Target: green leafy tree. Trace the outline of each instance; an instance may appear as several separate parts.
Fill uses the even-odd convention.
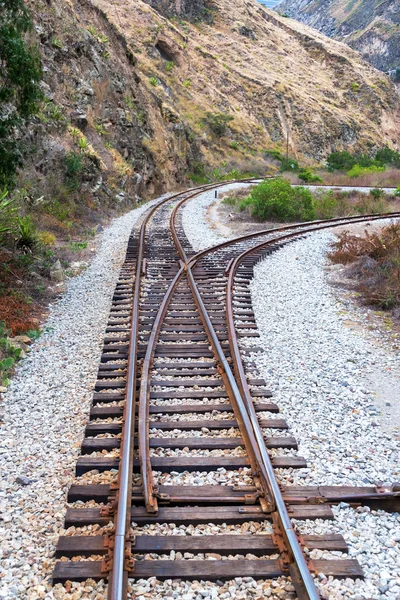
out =
[[[23,157],[19,132],[37,110],[42,94],[39,84],[42,72],[40,56],[37,47],[27,40],[27,33],[32,30],[33,25],[30,12],[24,4],[23,0],[0,0],[0,188],[12,185],[15,179],[17,169],[21,166]]]

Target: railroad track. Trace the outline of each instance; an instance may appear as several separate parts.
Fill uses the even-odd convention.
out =
[[[216,188],[227,183],[199,188],[166,198],[151,208],[131,234],[126,257],[114,294],[89,420],[76,469],[77,481],[69,490],[65,526],[68,532],[58,541],[53,582],[108,578],[108,597],[113,600],[126,598],[128,578],[229,580],[239,576],[266,579],[289,575],[299,598],[319,598],[312,574],[322,573],[340,578],[361,578],[363,572],[355,559],[309,560],[305,548],[347,552],[347,545],[340,535],[309,536],[297,537],[291,519],[333,519],[331,504],[345,500],[398,508],[398,491],[392,489],[279,486],[274,470],[306,467],[305,460],[296,455],[297,444],[268,389],[249,360],[243,361],[244,353],[258,351],[256,345],[245,351],[240,338],[258,338],[249,287],[256,262],[301,235],[339,223],[366,221],[367,216],[302,224],[244,236],[196,254],[186,237],[181,223],[182,205],[204,190]],[[379,219],[386,215],[372,215],[367,220]]]

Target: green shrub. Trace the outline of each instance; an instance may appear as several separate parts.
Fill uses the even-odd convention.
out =
[[[379,166],[373,165],[368,167],[364,167],[358,164],[355,164],[347,173],[349,177],[355,177],[353,178],[359,177],[368,173],[380,172],[385,170],[385,166]]]
[[[7,192],[5,191],[0,194],[0,244],[3,242],[5,237],[13,232],[15,223],[15,218],[16,208],[13,200],[7,197]]]
[[[72,151],[67,153],[64,160],[65,164],[65,178],[67,185],[69,189],[75,190],[79,189],[80,183],[80,176],[83,170],[83,156],[77,152]]]
[[[153,76],[149,78],[149,83],[153,86],[155,87],[156,86],[159,84],[159,80],[155,77]]]
[[[281,164],[280,171],[283,172],[291,171],[292,172],[296,172],[299,170],[299,166],[298,162],[294,159],[289,157],[290,158],[285,158],[287,157],[281,159]]]
[[[238,149],[239,145],[237,141],[232,141],[231,144],[231,148],[234,149]]]
[[[73,252],[78,252],[87,248],[88,242],[70,242],[70,247]]]
[[[21,349],[12,345],[8,338],[10,336],[11,332],[7,329],[4,321],[0,321],[0,356],[2,357],[0,360],[0,384],[6,386],[10,383],[8,376],[15,363],[20,357],[21,353]]]
[[[265,155],[275,159],[275,160],[282,161],[284,157],[282,156],[280,151],[278,150],[266,150],[265,153]]]
[[[400,186],[398,186],[395,191],[394,194],[394,196],[399,197],[400,197]]]
[[[32,221],[28,215],[24,217],[18,217],[17,221],[16,240],[15,239],[16,247],[18,248],[26,253],[32,253],[37,246],[39,240],[37,231]]]
[[[375,200],[379,200],[383,198],[385,195],[385,193],[383,189],[379,188],[375,188],[370,190],[370,194]]]
[[[298,175],[299,179],[300,179],[305,182],[310,183],[314,182],[318,182],[322,183],[323,182],[322,178],[317,175],[312,173],[310,169],[304,168],[303,168],[299,171]]]
[[[314,207],[317,219],[330,219],[337,215],[338,207],[339,203],[332,190],[318,194],[314,199]]]
[[[347,151],[341,152],[335,152],[330,154],[327,159],[327,167],[329,171],[340,170],[349,170],[353,167],[356,162],[355,158]]]
[[[254,187],[248,197],[240,203],[240,210],[249,207],[252,215],[262,222],[268,219],[282,221],[298,221],[311,220],[315,219],[315,211],[313,203],[313,197],[310,191],[302,187],[292,187],[289,182],[281,178],[266,180]]]
[[[400,169],[400,152],[395,151],[386,146],[376,152],[375,159],[376,161],[383,165],[390,165]]]
[[[215,113],[207,112],[205,117],[201,121],[208,126],[215,135],[222,137],[225,133],[227,128],[227,124],[235,118],[233,116],[223,113]]]
[[[173,61],[167,61],[165,64],[165,69],[167,72],[171,72],[174,69],[175,65]]]

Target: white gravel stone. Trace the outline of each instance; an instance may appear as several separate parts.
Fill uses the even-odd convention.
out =
[[[277,469],[277,475],[282,481],[308,485],[366,485],[380,482],[389,483],[399,480],[399,442],[395,439],[398,423],[393,423],[393,432],[388,432],[381,427],[373,393],[365,387],[365,377],[378,368],[382,372],[395,374],[399,357],[382,344],[378,334],[370,335],[366,329],[364,311],[342,303],[339,293],[326,282],[326,253],[334,234],[325,232],[312,234],[307,238],[287,246],[257,265],[251,287],[253,305],[260,335],[257,345],[264,348],[266,352],[254,354],[253,358],[289,425],[290,431],[299,441],[299,454],[307,459],[308,469],[292,470]],[[400,572],[400,547],[396,540],[400,535],[399,516],[382,512],[355,512],[346,506],[334,510],[338,519],[332,524],[323,524],[323,530],[343,533],[350,547],[350,556],[358,558],[366,574],[366,582],[326,580],[319,583],[321,590],[335,598],[382,598],[394,600],[400,597],[396,587]],[[344,321],[349,318],[350,309],[364,325],[356,331],[345,326]],[[300,524],[302,532],[317,533],[316,523]],[[382,577],[382,569],[389,569],[390,577]],[[398,386],[395,376],[392,384]]]
[[[251,286],[253,305],[261,337],[256,341],[243,339],[243,345],[258,345],[266,350],[249,357],[258,367],[290,427],[288,433],[294,435],[299,443],[299,454],[307,459],[309,469],[293,470],[276,469],[276,474],[283,480],[297,484],[362,485],[399,480],[399,423],[393,420],[388,428],[380,414],[380,410],[371,380],[380,372],[386,388],[399,390],[398,356],[384,347],[385,338],[377,331],[368,331],[367,311],[356,308],[351,301],[347,303],[326,281],[326,253],[333,233],[312,234],[308,238],[287,246],[257,265]],[[359,560],[367,576],[365,582],[348,580],[320,579],[317,584],[326,598],[351,600],[368,598],[394,600],[400,599],[400,549],[399,516],[366,509],[353,510],[344,505],[334,509],[336,520],[332,522],[316,521],[298,522],[298,528],[305,533],[341,532],[349,545],[350,556]],[[186,233],[194,247],[199,250],[223,241],[210,227],[205,212],[214,197],[204,194],[202,213],[194,203],[189,203],[184,210],[183,221]],[[355,320],[359,331],[347,327],[346,319]],[[264,430],[264,435],[277,435],[276,430]],[[269,590],[264,590],[264,597],[272,597]],[[218,597],[231,597],[229,592]]]
[[[50,308],[50,315],[44,327],[44,333],[32,346],[28,357],[20,363],[4,398],[4,424],[0,432],[0,546],[2,558],[0,568],[0,599],[12,599],[103,598],[101,584],[85,591],[85,584],[77,584],[72,591],[80,595],[66,596],[60,586],[51,591],[50,578],[54,564],[53,554],[58,537],[63,527],[66,504],[66,491],[73,480],[75,467],[88,414],[112,296],[132,228],[149,205],[145,205],[133,210],[124,216],[113,221],[102,234],[92,263],[81,275],[68,281],[66,294]]]
[[[229,237],[223,238],[219,235],[217,231],[211,228],[212,224],[207,217],[207,209],[215,199],[215,190],[211,190],[203,193],[196,197],[196,200],[187,202],[182,211],[182,224],[186,234],[193,248],[198,251],[208,248],[219,243],[225,239],[229,239]],[[219,193],[240,189],[249,186],[250,184],[233,183],[225,186],[219,190]],[[236,237],[235,234],[230,237]]]

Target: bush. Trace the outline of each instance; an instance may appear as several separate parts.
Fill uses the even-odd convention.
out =
[[[233,116],[223,113],[215,113],[207,112],[205,117],[201,121],[208,126],[215,135],[222,137],[225,133],[227,128],[227,124],[235,118]]]
[[[395,191],[394,194],[394,196],[399,197],[400,197],[400,186],[398,186]]]
[[[240,205],[240,210],[249,207],[252,215],[261,221],[272,219],[280,221],[302,221],[315,219],[315,210],[313,204],[313,198],[310,191],[302,187],[292,187],[289,182],[281,178],[274,178],[276,179],[266,180],[253,188],[250,195]]]
[[[265,155],[270,157],[276,160],[281,161],[282,161],[284,157],[282,156],[280,151],[278,150],[266,150],[265,153]]]
[[[315,197],[314,202],[314,207],[317,219],[330,219],[336,216],[339,207],[339,203],[332,190],[327,191]]]
[[[327,167],[329,171],[340,170],[349,170],[353,167],[356,162],[355,158],[347,151],[341,152],[335,152],[330,154],[327,159]]]
[[[385,195],[385,191],[380,188],[375,188],[370,190],[370,194],[374,199],[378,200],[382,199]]]
[[[38,238],[40,242],[43,246],[54,246],[56,242],[56,236],[50,232],[48,231],[42,231],[38,236]]]
[[[298,162],[294,159],[289,157],[290,158],[282,158],[281,160],[281,164],[280,171],[283,172],[291,171],[292,172],[296,172],[299,170],[299,166]]]
[[[301,180],[308,183],[317,182],[323,183],[323,182],[322,178],[317,175],[313,174],[310,169],[304,168],[299,171],[298,176]]]
[[[347,175],[350,177],[359,177],[368,173],[372,173],[382,171],[386,170],[385,169],[385,167],[381,166],[377,166],[373,165],[368,167],[364,167],[358,164],[356,164],[348,171]]]
[[[5,191],[0,194],[0,244],[2,244],[7,235],[11,234],[14,229],[16,208],[13,205],[13,200],[8,198],[7,197],[7,192]]]
[[[83,156],[77,152],[72,151],[67,153],[64,160],[65,162],[65,178],[67,185],[69,189],[75,190],[79,189],[80,183],[80,176],[82,172],[83,168]]]
[[[385,309],[390,309],[400,305],[400,221],[384,227],[380,233],[370,233],[366,232],[364,237],[355,236],[346,231],[340,234],[338,241],[333,244],[333,249],[329,256],[333,262],[345,264],[354,263],[358,264],[357,273],[358,289],[362,292],[366,300],[370,303],[375,304]]]
[[[395,151],[386,146],[376,152],[375,159],[376,161],[383,165],[390,165],[400,169],[400,152]]]
[[[17,221],[16,242],[16,247],[26,253],[32,253],[37,246],[39,240],[37,232],[35,227],[29,216],[23,217],[18,217]]]
[[[21,353],[21,349],[12,345],[8,339],[8,337],[11,333],[6,327],[5,321],[0,321],[0,384],[7,386],[9,383],[8,375],[15,363],[20,357]]]

